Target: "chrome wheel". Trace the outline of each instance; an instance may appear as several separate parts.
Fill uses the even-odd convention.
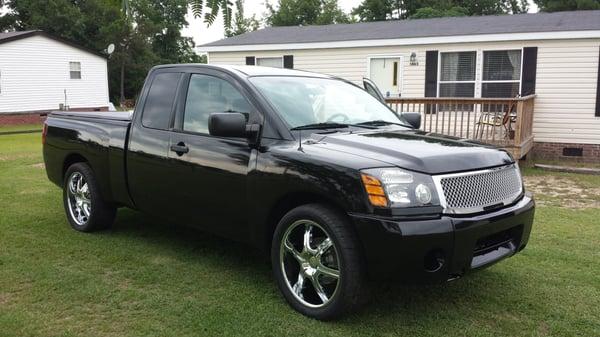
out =
[[[333,242],[325,230],[314,221],[306,220],[300,220],[293,223],[285,232],[282,239],[280,249],[280,263],[285,282],[294,297],[304,305],[314,308],[322,307],[331,301],[338,291],[340,279],[339,255]]]
[[[67,198],[68,206],[71,217],[77,225],[82,226],[87,223],[91,214],[91,197],[88,184],[83,175],[79,172],[73,172],[68,180],[67,193]]]

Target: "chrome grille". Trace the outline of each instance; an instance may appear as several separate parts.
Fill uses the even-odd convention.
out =
[[[503,204],[504,205],[509,204],[522,194],[522,183],[518,167],[515,165],[509,165],[503,167],[455,174],[434,176],[442,204],[448,213],[472,213],[484,211],[486,207]]]

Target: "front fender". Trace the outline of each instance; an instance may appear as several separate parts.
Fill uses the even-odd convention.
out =
[[[248,204],[252,214],[249,221],[249,236],[252,244],[262,247],[268,246],[269,242],[265,242],[270,236],[263,234],[273,230],[272,212],[281,205],[282,200],[294,207],[304,203],[315,202],[324,202],[334,205],[345,213],[352,212],[368,212],[368,208],[366,196],[360,180],[360,174],[358,170],[310,156],[305,153],[292,149],[284,152],[264,152],[258,155],[256,169],[249,174]],[[299,199],[294,203],[294,195]],[[291,197],[292,201],[287,202]]]

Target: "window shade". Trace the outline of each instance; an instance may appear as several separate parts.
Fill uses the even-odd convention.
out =
[[[73,79],[81,79],[81,63],[79,62],[69,62],[70,72],[70,78]]]
[[[256,65],[260,66],[269,67],[279,68],[283,68],[283,59],[280,57],[268,57],[266,58],[256,58]]]
[[[521,68],[521,50],[504,50],[500,51],[484,51],[483,80],[486,81],[516,80],[520,80]]]
[[[454,52],[450,53],[441,53],[441,62],[440,75],[441,81],[475,81],[476,63],[476,52]]]

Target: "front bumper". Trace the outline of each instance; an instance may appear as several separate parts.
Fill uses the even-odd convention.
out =
[[[448,216],[444,215],[437,219],[419,220],[397,220],[359,214],[350,214],[363,246],[370,279],[384,279],[403,280],[411,282],[441,282],[459,277],[472,270],[483,268],[517,253],[526,246],[531,230],[534,214],[535,204],[531,196],[527,194],[515,204],[496,211],[467,217]]]

